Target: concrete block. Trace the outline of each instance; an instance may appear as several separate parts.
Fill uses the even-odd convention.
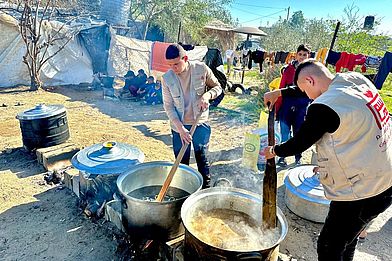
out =
[[[64,177],[63,182],[65,186],[66,187],[71,190],[73,190],[73,180],[74,176],[79,176],[79,170],[78,170],[74,168],[71,168],[64,171]]]
[[[64,143],[57,145],[44,148],[39,148],[36,150],[36,154],[38,163],[43,164],[43,159],[42,155],[45,153],[46,153],[60,149],[72,146],[75,146],[75,144],[67,142],[65,143]]]
[[[124,225],[123,227],[122,220],[121,205],[121,201],[117,200],[111,200],[113,201],[109,201],[105,206],[105,218],[106,220],[111,222],[120,230],[124,232],[125,232]]]
[[[80,148],[74,145],[46,152],[42,154],[42,163],[45,169],[52,171],[56,169],[61,169],[72,165],[70,159],[71,161],[72,156],[76,154],[80,149]]]
[[[77,197],[80,198],[80,179],[79,175],[72,177],[72,190]]]
[[[183,252],[184,235],[180,236],[167,242],[166,243],[163,248],[163,251],[165,256],[167,260],[178,261],[183,261],[184,259],[182,252]]]

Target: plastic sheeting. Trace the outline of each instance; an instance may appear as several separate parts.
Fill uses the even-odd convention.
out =
[[[22,84],[26,85],[30,85],[30,77],[26,65],[22,62],[26,47],[19,33],[18,24],[17,20],[10,16],[3,13],[0,16],[0,87],[8,87]],[[76,84],[92,81],[92,67],[90,58],[85,50],[76,38],[68,43],[65,48],[46,63],[42,68],[41,75],[41,79],[45,85],[61,85]],[[59,26],[59,23],[51,22],[43,26],[43,37],[46,37],[50,30]],[[48,49],[48,56],[56,51],[61,44],[59,40],[54,46]]]
[[[128,70],[132,70],[137,74],[138,69],[142,69],[148,74],[150,74],[149,66],[152,46],[152,42],[146,41],[116,35],[113,36],[110,51],[108,70],[109,75],[115,76],[116,75],[125,75]]]
[[[108,25],[104,24],[104,25],[92,27],[87,29],[81,30],[78,35],[79,38],[89,54],[91,59],[92,59],[93,73],[100,73],[107,74],[107,68],[111,39],[111,35],[110,30]]]

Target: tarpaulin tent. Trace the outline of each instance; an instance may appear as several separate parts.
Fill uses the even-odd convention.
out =
[[[8,87],[22,84],[29,85],[30,79],[27,67],[22,61],[26,48],[24,43],[19,33],[18,22],[16,19],[4,13],[0,13],[0,87]],[[59,85],[76,84],[92,81],[92,66],[90,57],[76,37],[68,43],[64,49],[48,61],[42,68],[41,75],[41,79],[45,85]],[[61,26],[60,23],[52,22],[43,24],[42,38],[45,38],[51,30],[55,30]],[[54,46],[49,47],[47,56],[57,51],[58,47],[62,45],[62,41],[57,41]]]

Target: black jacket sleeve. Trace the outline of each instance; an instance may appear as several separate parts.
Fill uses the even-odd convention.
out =
[[[286,142],[279,144],[275,146],[275,152],[277,156],[284,157],[294,155],[300,153],[304,151],[310,147],[315,143],[326,133],[331,133],[335,132],[338,128],[340,124],[340,118],[336,112],[326,105],[320,104],[311,104],[308,109],[305,121],[300,128],[297,134]]]
[[[302,98],[302,97],[306,98],[308,97],[305,92],[302,92],[300,88],[294,85],[281,89],[281,93],[282,97],[293,97]]]

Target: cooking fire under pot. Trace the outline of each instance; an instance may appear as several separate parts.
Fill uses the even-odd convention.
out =
[[[103,205],[113,199],[113,196],[117,191],[116,181],[119,175],[133,168],[138,164],[143,162],[145,157],[143,152],[135,146],[117,142],[104,142],[106,143],[92,145],[80,151],[74,155],[71,161],[74,167],[79,170],[80,182],[80,198],[82,207],[85,207],[85,213],[89,216],[94,216]]]
[[[158,161],[153,162],[141,163],[119,177],[117,181],[117,185],[121,200],[122,221],[126,232],[140,238],[151,239],[155,239],[164,241],[178,237],[184,233],[184,229],[181,223],[181,217],[180,212],[182,204],[188,196],[201,189],[202,185],[203,179],[200,173],[194,169],[186,165],[180,164],[174,176],[164,200],[160,202],[155,201],[155,197],[157,196],[173,165],[173,162]]]
[[[261,260],[278,261],[279,244],[286,236],[288,229],[287,221],[280,209],[277,207],[277,228],[270,230],[263,230],[260,228],[262,224],[262,205],[263,201],[261,196],[252,192],[246,190],[235,188],[214,187],[196,192],[187,199],[184,203],[181,210],[181,215],[185,229],[184,254],[184,260],[190,261],[251,260]]]

